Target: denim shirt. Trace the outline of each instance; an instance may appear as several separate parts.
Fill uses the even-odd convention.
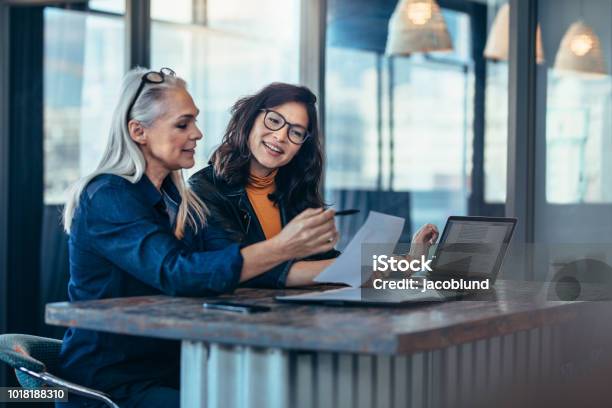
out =
[[[194,240],[194,233],[188,227],[182,241],[175,238],[169,215],[178,208],[165,208],[168,203],[180,204],[180,195],[168,176],[162,185],[162,189],[172,200],[166,200],[145,175],[136,184],[117,176],[104,174],[93,179],[83,191],[72,221],[69,242],[70,276],[68,291],[70,302],[117,297],[152,295],[203,296],[233,291],[238,286],[243,260],[240,252],[241,244],[217,245],[206,238],[218,235],[212,227],[207,227]],[[113,334],[75,328],[69,328],[65,334],[60,357],[60,371],[65,378],[83,385],[109,391],[122,385],[145,381],[178,380],[179,342]]]

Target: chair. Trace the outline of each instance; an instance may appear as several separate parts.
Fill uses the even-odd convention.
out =
[[[103,402],[108,406],[114,408],[119,408],[106,394],[62,379],[52,374],[48,370],[53,371],[57,368],[62,341],[54,339],[22,334],[1,334],[0,339],[0,359],[12,367],[21,386],[25,388],[42,388],[50,385],[65,388],[70,392]]]

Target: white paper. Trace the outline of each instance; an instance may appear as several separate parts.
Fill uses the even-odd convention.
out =
[[[362,276],[362,244],[377,244],[377,248],[382,244],[387,248],[384,253],[390,254],[396,246],[404,226],[405,220],[404,218],[389,215],[372,211],[368,215],[364,224],[349,243],[341,255],[327,268],[314,279],[316,282],[327,283],[344,283],[354,287],[360,287],[370,276]],[[370,273],[371,271],[371,262],[366,260],[365,266],[370,265]]]

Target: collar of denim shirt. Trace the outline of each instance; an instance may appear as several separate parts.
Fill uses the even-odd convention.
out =
[[[135,186],[145,199],[147,203],[152,206],[157,205],[161,201],[163,201],[163,197],[160,191],[157,190],[154,185],[146,175],[143,175],[139,181],[135,185]],[[175,202],[180,203],[181,199],[178,190],[171,179],[171,175],[168,175],[164,180],[161,187]]]

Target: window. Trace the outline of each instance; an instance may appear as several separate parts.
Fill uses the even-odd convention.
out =
[[[44,112],[45,190],[44,195],[46,204],[64,203],[66,189],[79,178],[93,171],[101,156],[106,143],[113,108],[115,104],[120,82],[124,72],[124,25],[123,18],[54,8],[45,8],[44,15],[45,38],[44,53]]]
[[[229,118],[230,108],[240,97],[257,91],[267,84],[278,81],[296,83],[299,79],[299,0],[269,0],[254,2],[244,2],[236,0],[207,0],[205,10],[193,13],[190,23],[176,24],[154,19],[152,26],[152,66],[156,68],[167,66],[172,68],[188,82],[188,88],[201,112],[198,121],[204,136],[196,152],[196,164],[189,174],[205,166],[213,150],[220,142]],[[191,8],[191,2],[178,2],[152,1],[152,7],[160,15],[168,15],[164,10],[170,8],[184,8],[180,15],[186,15]]]
[[[486,104],[485,111],[484,167],[484,200],[488,203],[504,203],[506,198],[507,154],[508,126],[508,66],[506,62],[488,62],[485,95]]]
[[[612,71],[612,3],[591,1],[575,2],[564,0],[555,1],[543,0],[539,5],[538,14],[541,18],[543,46],[548,55],[544,69],[539,71],[537,80],[545,93],[538,94],[538,136],[546,153],[541,155],[540,162],[546,162],[540,168],[545,180],[545,202],[554,205],[612,203],[612,79],[610,75]]]
[[[546,194],[547,202],[557,204],[588,203],[612,203],[612,97],[612,82],[609,76],[596,79],[564,74],[559,76],[553,70],[549,74],[546,125]]]
[[[89,0],[88,5],[89,9],[99,11],[118,14],[124,14],[125,10],[126,0]]]
[[[367,4],[361,3],[362,9],[347,1],[338,0],[328,3],[328,37],[326,51],[326,175],[325,184],[327,201],[342,206],[356,206],[363,210],[383,211],[406,218],[408,225],[401,240],[409,239],[409,234],[425,223],[432,222],[442,227],[449,215],[466,214],[470,183],[473,135],[472,128],[473,119],[474,77],[470,54],[471,45],[469,16],[465,13],[444,9],[443,13],[454,45],[454,52],[444,54],[416,55],[409,57],[384,57],[386,30],[381,35],[377,27],[386,27],[389,17],[379,10],[370,10]],[[342,239],[340,246],[347,243],[357,228],[345,228],[348,222],[357,227],[359,223],[343,219],[338,221]],[[386,202],[376,202],[384,196]]]
[[[345,189],[377,189],[378,172],[377,108],[376,94],[377,80],[377,57],[374,53],[346,48],[332,47],[327,50],[326,63],[327,67],[326,76],[326,117],[325,142],[327,159],[326,168],[326,181],[325,185],[328,190]]]
[[[394,78],[394,128],[395,140],[393,148],[394,160],[393,191],[411,191],[413,196],[412,225],[414,230],[424,223],[434,222],[442,227],[450,214],[465,214],[467,210],[467,200],[470,188],[468,163],[471,163],[472,137],[471,117],[473,110],[473,77],[467,65],[456,63],[399,59],[396,65]]]
[[[509,70],[508,65],[510,41],[509,34],[509,3],[505,0],[487,0],[487,12],[488,18],[486,30],[487,36],[486,48],[484,54],[487,58],[486,73],[485,102],[484,162],[484,202],[490,204],[495,203],[500,204],[506,201],[507,152],[508,130],[508,76]]]

